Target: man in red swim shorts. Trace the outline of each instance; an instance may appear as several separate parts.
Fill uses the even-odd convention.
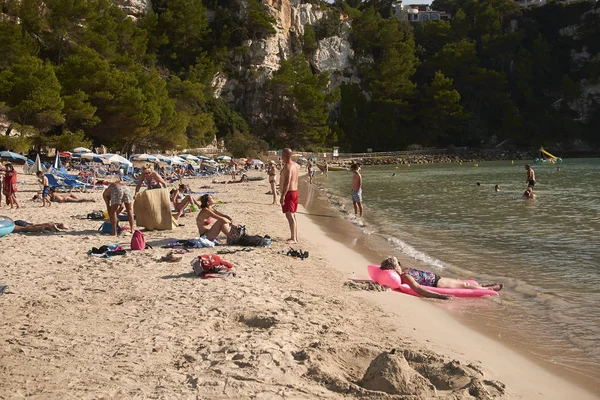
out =
[[[282,210],[285,214],[290,228],[291,236],[287,241],[287,243],[298,243],[297,222],[295,215],[298,204],[298,181],[299,165],[292,160],[292,150],[289,148],[285,148],[282,152],[283,167],[280,173],[280,183],[281,197],[280,202],[282,205]]]

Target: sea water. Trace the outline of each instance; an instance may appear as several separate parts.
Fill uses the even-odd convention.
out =
[[[391,254],[397,255],[405,264],[430,270],[442,276],[476,279],[481,282],[501,282],[506,285],[499,298],[443,302],[451,311],[467,319],[482,322],[490,335],[583,378],[596,387],[600,379],[600,230],[600,159],[568,159],[558,164],[531,164],[536,174],[535,201],[520,198],[527,186],[524,160],[453,164],[366,166],[362,168],[365,218],[355,218],[350,195],[352,172],[334,172],[316,178],[313,190],[321,199],[326,199],[338,210],[331,212],[357,225],[365,243],[382,257]],[[494,190],[495,184],[500,186],[499,193]]]

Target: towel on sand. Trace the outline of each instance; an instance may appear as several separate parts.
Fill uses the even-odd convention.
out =
[[[171,230],[177,228],[177,223],[174,219],[171,213],[171,207],[168,189],[163,188],[159,189],[154,189],[141,192],[136,195],[134,203],[134,211],[136,218],[136,224],[150,230]]]

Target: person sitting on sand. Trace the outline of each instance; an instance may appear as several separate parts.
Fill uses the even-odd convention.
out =
[[[400,275],[402,283],[406,284],[412,288],[416,293],[424,297],[442,299],[448,299],[450,296],[434,292],[425,288],[428,287],[449,288],[456,289],[479,289],[499,291],[503,288],[503,284],[496,283],[480,285],[475,285],[469,282],[463,280],[441,277],[433,272],[420,270],[409,268],[402,268],[396,257],[390,257],[382,261],[380,268],[383,270],[393,270]]]
[[[62,223],[49,223],[33,224],[26,221],[21,220],[17,220],[13,222],[15,225],[12,233],[19,233],[42,232],[58,232],[68,230],[68,228]]]
[[[205,194],[200,197],[200,206],[201,210],[198,215],[196,220],[200,238],[205,235],[208,240],[213,240],[221,233],[228,235],[230,231],[230,226],[232,222],[232,218],[214,209],[213,206],[215,202],[213,197],[209,194]],[[214,224],[210,225],[214,218]]]
[[[79,197],[71,193],[66,194],[62,194],[56,193],[56,187],[51,187],[49,191],[49,196],[50,200],[55,202],[62,203],[74,203],[91,202],[95,202],[95,200],[81,197]]]
[[[146,164],[142,169],[142,173],[139,178],[136,186],[135,195],[139,192],[142,185],[145,184],[148,189],[166,188],[167,185],[163,178],[154,170],[151,164]]]
[[[175,210],[179,213],[175,217],[177,220],[184,212],[185,207],[191,204],[199,206],[196,200],[189,195],[185,196],[184,194],[187,189],[186,185],[180,184],[177,190],[172,190],[171,202],[172,200]]]

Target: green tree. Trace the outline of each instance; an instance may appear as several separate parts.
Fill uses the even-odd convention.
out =
[[[22,125],[32,126],[39,132],[45,132],[65,121],[62,112],[64,104],[60,96],[61,87],[50,62],[43,62],[39,58],[31,56],[22,56],[10,68],[0,73],[0,98],[9,108],[8,115],[10,119]]]
[[[456,89],[454,89],[452,80],[444,76],[443,72],[437,71],[429,86],[427,86],[421,99],[422,106],[420,110],[422,123],[426,140],[421,144],[430,145],[447,145],[457,143],[452,135],[461,133],[462,123],[467,117],[460,102],[460,95]]]
[[[304,33],[303,37],[302,50],[305,56],[312,56],[317,49],[318,49],[318,45],[315,38],[315,34],[313,29],[311,25],[307,23],[304,27]]]
[[[228,149],[234,157],[258,157],[267,152],[268,146],[265,141],[254,136],[249,133],[245,133],[237,131],[232,132],[234,133],[225,136],[225,143]]]
[[[200,83],[187,80],[182,81],[178,78],[174,77],[168,82],[168,88],[170,97],[176,100],[176,109],[180,116],[187,119],[186,129],[185,131],[189,147],[199,147],[208,144],[214,139],[217,129],[211,113],[204,111],[207,109],[204,93],[204,86]]]
[[[305,148],[324,145],[329,134],[328,118],[330,104],[337,100],[338,92],[328,93],[329,73],[313,74],[304,56],[293,56],[288,60],[282,60],[279,70],[275,72],[272,78],[266,85],[268,100],[267,118],[272,122],[269,131],[269,136],[277,146],[286,144],[295,148]]]
[[[238,131],[244,133],[248,132],[249,130],[248,124],[241,114],[229,108],[225,100],[220,98],[210,98],[207,102],[207,111],[210,112],[213,116],[217,131],[216,135],[219,139]]]
[[[253,40],[265,38],[275,34],[276,32],[274,25],[276,22],[275,18],[270,15],[265,4],[258,0],[247,0],[247,4],[248,8],[247,13],[247,29],[249,38]]]

